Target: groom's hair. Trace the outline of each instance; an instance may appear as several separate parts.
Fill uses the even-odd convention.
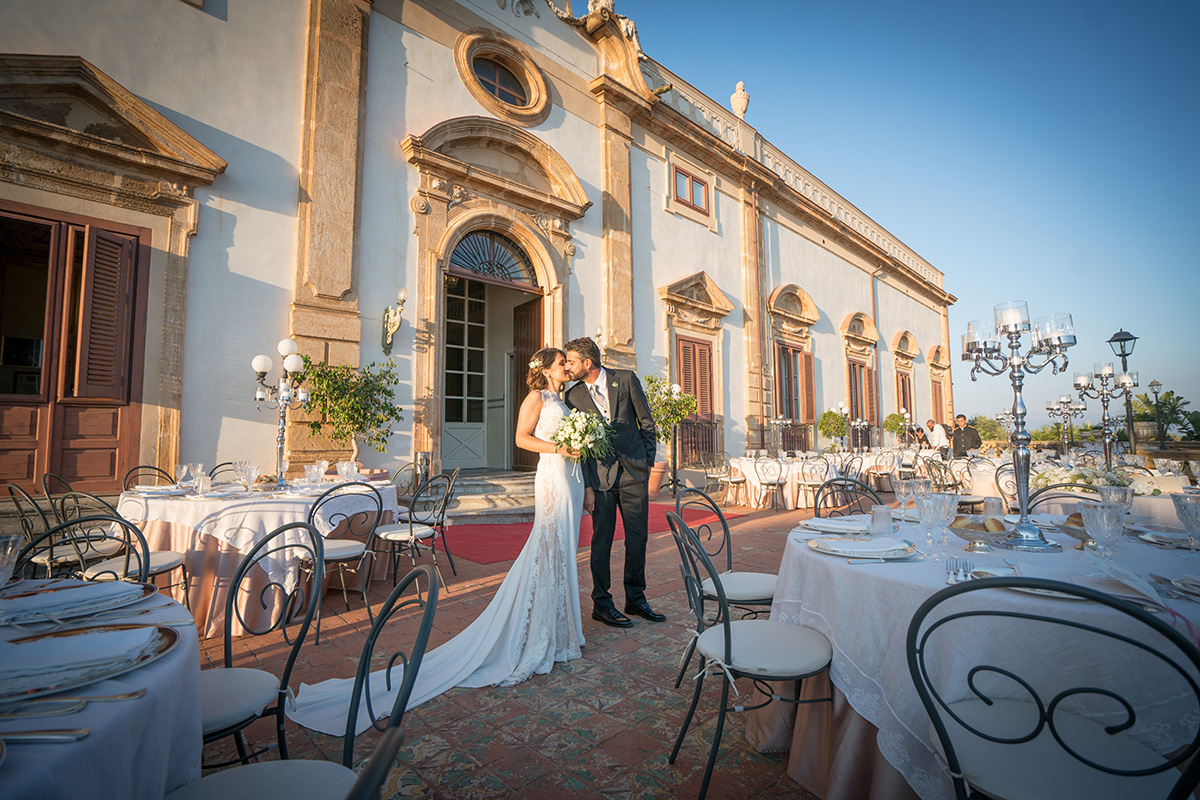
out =
[[[599,368],[601,365],[601,356],[599,348],[595,342],[589,337],[580,337],[567,342],[562,349],[569,351],[574,351],[579,355],[581,359],[590,359],[594,367]]]

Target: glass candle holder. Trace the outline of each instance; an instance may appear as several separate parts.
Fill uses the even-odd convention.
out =
[[[1027,302],[1023,301],[1009,301],[994,305],[995,330],[1000,333],[1026,332],[1030,330],[1030,321]]]

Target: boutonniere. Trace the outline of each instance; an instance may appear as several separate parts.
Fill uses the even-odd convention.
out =
[[[618,383],[615,379],[610,384],[612,388],[618,388]]]

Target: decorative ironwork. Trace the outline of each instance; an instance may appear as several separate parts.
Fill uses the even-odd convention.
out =
[[[457,245],[450,257],[449,266],[453,269],[474,273],[485,277],[510,283],[522,283],[537,287],[537,279],[531,260],[515,242],[504,235],[491,231],[476,231],[466,235]]]
[[[717,421],[696,419],[681,421],[677,428],[678,445],[679,449],[678,455],[679,465],[685,467],[704,463],[711,454],[718,451],[717,442]]]

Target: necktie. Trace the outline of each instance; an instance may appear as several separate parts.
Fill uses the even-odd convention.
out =
[[[594,383],[589,387],[595,404],[606,422],[610,422],[608,404],[606,399],[602,392],[598,383]]]

